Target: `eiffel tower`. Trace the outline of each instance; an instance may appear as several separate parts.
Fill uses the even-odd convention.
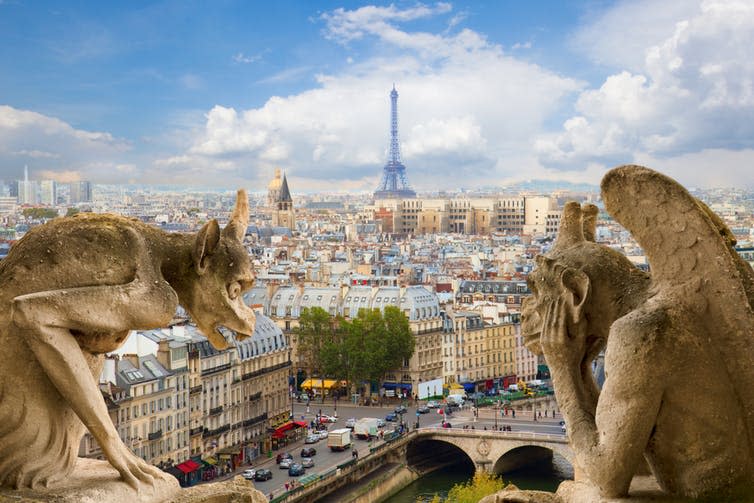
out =
[[[416,198],[416,192],[410,187],[405,174],[406,169],[401,161],[399,140],[398,135],[398,115],[397,104],[398,94],[393,84],[393,88],[390,94],[391,102],[391,114],[390,147],[389,159],[383,169],[383,176],[377,189],[374,193],[374,199],[397,198]]]

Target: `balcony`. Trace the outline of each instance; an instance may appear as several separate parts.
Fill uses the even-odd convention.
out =
[[[258,400],[261,399],[262,396],[262,392],[260,391],[249,396],[249,400],[252,401]]]
[[[202,434],[202,437],[205,438],[218,435],[228,431],[230,430],[230,425],[226,424],[226,425],[220,427],[216,429],[212,430],[205,429]]]
[[[202,426],[198,426],[200,427],[192,428],[190,430],[190,436],[193,436],[198,435],[203,433],[204,429]]]
[[[230,369],[231,365],[230,363],[226,363],[218,366],[209,368],[202,371],[201,374],[202,377],[225,371]]]
[[[163,434],[162,430],[158,430],[158,431],[151,433],[148,434],[148,440],[151,441],[156,440],[161,438]]]
[[[201,385],[194,386],[189,389],[189,395],[193,395],[199,393],[203,390],[203,386],[200,384]]]
[[[215,407],[210,409],[209,414],[209,415],[213,415],[221,413],[223,410],[223,406],[221,405],[217,407]]]
[[[245,374],[241,377],[243,381],[256,377],[285,368],[291,367],[292,363],[289,361],[276,365]]]
[[[265,421],[268,417],[267,413],[264,413],[260,415],[243,421],[243,423],[242,423],[244,427],[249,427]]]

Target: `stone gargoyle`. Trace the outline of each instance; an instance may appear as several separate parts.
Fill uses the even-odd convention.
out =
[[[557,400],[565,420],[576,461],[575,468],[588,486],[598,489],[602,498],[625,496],[635,472],[647,466],[666,495],[724,501],[750,501],[754,489],[754,272],[733,248],[735,240],[721,219],[672,179],[641,166],[624,166],[608,171],[600,186],[607,211],[634,236],[646,253],[652,275],[642,272],[620,253],[594,242],[597,207],[568,202],[563,213],[559,234],[551,252],[537,257],[537,267],[528,278],[533,295],[524,303],[522,329],[527,347],[544,356],[550,368]],[[606,380],[600,391],[592,378],[591,361],[605,347]]]
[[[31,230],[13,246],[0,267],[0,488],[55,488],[74,472],[80,440],[86,427],[100,445],[107,460],[136,493],[153,492],[157,483],[178,490],[177,480],[133,455],[119,438],[96,382],[103,367],[104,354],[121,346],[130,330],[165,327],[181,304],[216,348],[225,348],[229,344],[217,329],[222,326],[235,331],[241,339],[254,333],[255,313],[243,303],[241,293],[251,287],[254,277],[250,260],[242,242],[248,223],[248,199],[245,191],[239,190],[230,223],[221,231],[216,220],[210,220],[197,234],[170,234],[136,220],[113,215],[81,214],[68,218],[58,218]]]

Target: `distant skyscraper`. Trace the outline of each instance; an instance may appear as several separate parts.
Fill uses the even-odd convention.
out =
[[[38,185],[36,181],[30,181],[28,178],[28,167],[24,166],[24,180],[18,182],[18,200],[19,204],[34,205],[38,204]]]
[[[374,194],[375,199],[396,198],[411,198],[416,197],[416,192],[409,186],[405,173],[406,167],[401,163],[400,148],[398,134],[398,113],[397,104],[398,94],[394,85],[390,94],[391,102],[391,113],[390,146],[389,159],[383,169],[383,175],[380,183]]]
[[[85,202],[92,202],[92,189],[91,182],[87,181],[78,181],[69,183],[69,200],[70,204],[75,204]]]
[[[57,202],[57,186],[55,180],[43,180],[39,182],[39,202],[44,205],[51,206],[56,206]]]

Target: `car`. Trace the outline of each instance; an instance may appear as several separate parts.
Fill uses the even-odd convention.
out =
[[[312,444],[316,443],[320,440],[320,436],[316,433],[312,433],[312,434],[307,435],[305,439],[305,444]]]
[[[252,480],[256,477],[255,476],[257,470],[253,469],[247,469],[242,472],[243,479],[244,478],[247,480]]]
[[[323,423],[333,423],[337,422],[337,417],[333,416],[324,415],[320,416],[320,422]]]
[[[452,427],[451,423],[447,422],[443,422],[442,425],[443,428],[452,428]]]
[[[567,431],[565,421],[562,421],[562,419],[559,423],[561,427],[561,430],[564,434]]]
[[[254,478],[255,481],[263,481],[270,480],[273,476],[271,471],[268,469],[260,469],[256,471]]]
[[[350,418],[346,421],[345,425],[347,428],[354,429],[356,422],[356,418]]]
[[[402,414],[407,413],[407,408],[403,405],[399,405],[395,407],[394,412],[397,414]]]
[[[429,407],[425,406],[421,406],[417,408],[417,413],[422,414],[426,414],[430,412],[430,411]]]
[[[431,400],[427,402],[426,406],[431,409],[438,408],[440,407],[440,403],[434,400]]]
[[[328,430],[322,430],[317,433],[320,439],[320,440],[328,438],[329,434]]]
[[[282,459],[278,466],[281,469],[288,469],[293,464],[293,460],[289,458]]]
[[[380,418],[377,418],[377,426],[378,428],[382,428],[386,426],[386,421]]]
[[[314,466],[314,461],[312,458],[308,457],[304,457],[301,461],[301,465],[305,468],[310,468]]]
[[[316,449],[312,447],[305,447],[301,450],[300,454],[302,458],[307,457],[311,457],[315,455],[316,455]]]
[[[276,459],[276,463],[280,463],[283,459],[293,459],[293,455],[288,452],[285,452],[277,454]]]
[[[393,422],[397,422],[398,421],[398,417],[397,414],[393,413],[388,413],[385,417],[385,421]]]
[[[291,476],[301,476],[305,474],[305,469],[301,464],[297,463],[292,463],[288,470],[288,475]]]

